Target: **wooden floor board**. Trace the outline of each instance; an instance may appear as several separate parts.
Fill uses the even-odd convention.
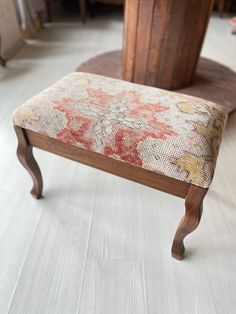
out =
[[[84,267],[87,254],[89,234],[96,193],[96,180],[80,167],[76,168],[79,172],[73,172],[74,166],[72,162],[65,172],[63,169],[64,159],[57,166],[62,169],[60,176],[65,178],[54,185],[57,189],[63,186],[63,191],[57,191],[58,195],[48,192],[43,200],[43,212],[22,271],[21,277],[19,281],[9,313],[27,313],[31,314],[36,313],[75,313],[83,279]],[[79,188],[79,183],[75,194],[73,190],[67,189],[69,182],[83,182],[83,189]],[[55,180],[52,173],[50,185]]]
[[[118,314],[147,314],[146,292],[145,285],[145,279],[143,265],[140,261],[125,261],[101,259],[88,259],[85,270],[85,276],[82,295],[80,304],[78,314],[85,314],[83,313],[92,314],[109,313]]]
[[[99,191],[98,189],[99,200],[95,205],[94,215],[92,225],[88,256],[90,258],[106,259],[139,260],[143,259],[144,248],[143,237],[143,227],[142,214],[137,205],[138,200],[137,199],[136,190],[138,185],[133,183],[101,172],[99,175]]]
[[[33,238],[42,210],[42,203],[37,202],[33,199],[29,199],[28,195],[26,195],[19,193],[12,194],[11,192],[0,192],[0,313],[7,313],[14,295],[17,284],[19,278]]]

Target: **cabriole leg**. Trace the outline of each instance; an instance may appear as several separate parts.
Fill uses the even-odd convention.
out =
[[[185,199],[185,209],[186,207],[185,215],[182,219],[177,229],[174,239],[172,247],[172,256],[179,260],[183,259],[185,249],[184,242],[184,238],[190,233],[196,229],[200,221],[202,213],[203,205],[203,200],[206,194],[208,189],[206,189],[192,185],[191,186]]]
[[[17,126],[14,127],[18,140],[17,157],[23,166],[28,172],[32,178],[33,182],[33,187],[31,191],[32,196],[38,199],[42,197],[42,193],[43,185],[42,177],[40,169],[34,157],[32,152],[33,148],[28,142],[24,129],[21,128]]]

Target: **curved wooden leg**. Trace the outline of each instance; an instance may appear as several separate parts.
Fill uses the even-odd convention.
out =
[[[0,64],[2,67],[6,67],[6,63],[5,59],[3,59],[0,55]]]
[[[23,166],[28,172],[32,178],[33,182],[33,187],[31,191],[32,196],[38,199],[42,197],[42,193],[43,185],[42,177],[40,169],[33,155],[32,151],[33,147],[29,144],[27,138],[23,129],[17,126],[14,127],[18,139],[18,143],[17,154],[19,160]]]
[[[206,194],[208,189],[206,189],[192,185],[191,186],[185,199],[185,206],[186,208],[185,215],[182,219],[177,229],[174,239],[172,247],[172,256],[179,260],[183,259],[185,249],[184,244],[184,238],[190,233],[196,229],[200,221],[202,213],[203,205],[203,200]]]

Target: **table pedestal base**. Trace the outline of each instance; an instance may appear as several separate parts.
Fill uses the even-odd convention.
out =
[[[198,64],[193,85],[180,89],[174,91],[206,99],[223,105],[229,113],[236,109],[236,73],[224,66],[218,63],[205,58],[200,58]],[[115,78],[122,79],[122,51],[112,51],[95,57],[89,60],[78,67],[76,71],[84,72],[88,72]]]

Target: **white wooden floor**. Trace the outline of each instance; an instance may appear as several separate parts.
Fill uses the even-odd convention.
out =
[[[42,31],[38,40],[32,41],[22,49],[8,65],[8,69],[0,69],[0,314],[34,314],[38,313],[57,314],[230,314],[236,314],[236,113],[230,116],[224,136],[214,181],[206,198],[203,219],[197,231],[186,239],[187,255],[185,260],[181,262],[172,259],[170,255],[171,242],[178,223],[183,213],[183,200],[165,194],[46,153],[36,151],[36,155],[42,170],[45,184],[44,193],[45,198],[39,201],[32,199],[29,193],[32,181],[15,157],[16,140],[11,123],[11,114],[18,105],[65,74],[75,69],[77,65],[92,56],[105,51],[120,48],[122,44],[122,20],[118,17],[103,19],[98,17],[83,26],[78,23],[59,23]],[[214,17],[211,21],[203,51],[204,55],[227,65],[236,70],[236,37],[231,35],[227,20]]]

